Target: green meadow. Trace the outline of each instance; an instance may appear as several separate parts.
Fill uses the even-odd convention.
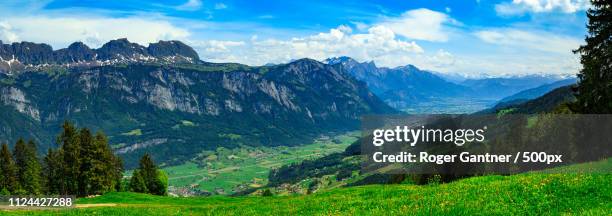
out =
[[[164,197],[132,193],[109,193],[100,197],[78,199],[76,208],[57,210],[19,210],[0,212],[5,215],[183,215],[359,215],[387,215],[398,214],[421,215],[595,215],[610,215],[612,211],[612,174],[609,174],[612,167],[612,160],[608,159],[603,161],[566,167],[555,171],[580,171],[591,170],[597,173],[567,174],[530,173],[508,176],[495,175],[474,177],[444,184],[418,185],[403,184],[389,185],[374,185],[334,189],[309,195],[274,196],[270,197],[251,196],[241,197],[214,196],[210,197],[180,198]]]

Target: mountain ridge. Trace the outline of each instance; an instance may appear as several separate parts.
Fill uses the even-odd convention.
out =
[[[130,42],[125,38],[120,38],[106,43],[99,48],[93,49],[81,42],[74,42],[65,48],[54,50],[50,45],[42,43],[22,42],[16,42],[9,44],[5,44],[0,40],[0,73],[6,73],[19,72],[28,69],[53,65],[66,66],[77,66],[106,65],[116,63],[143,62],[182,63],[196,63],[200,61],[198,54],[194,49],[180,41],[160,41],[156,43],[150,43],[147,47],[134,43]]]

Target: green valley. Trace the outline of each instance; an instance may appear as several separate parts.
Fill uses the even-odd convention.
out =
[[[311,144],[292,147],[281,146],[273,147],[254,147],[244,146],[234,149],[218,148],[214,151],[203,151],[196,157],[184,164],[176,166],[170,166],[163,168],[169,176],[170,193],[180,195],[199,195],[222,194],[230,194],[252,188],[257,188],[266,185],[269,172],[271,168],[276,168],[281,166],[300,162],[306,159],[314,159],[330,154],[344,151],[346,147],[358,139],[359,132],[352,132],[331,137],[323,136]],[[196,194],[188,194],[191,192]]]

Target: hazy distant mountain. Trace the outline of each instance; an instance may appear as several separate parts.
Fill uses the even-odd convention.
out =
[[[483,110],[477,113],[486,114],[497,113],[501,110],[508,110],[507,113],[526,114],[532,114],[546,112],[550,112],[556,109],[560,105],[564,103],[569,103],[575,101],[574,93],[572,89],[575,85],[567,85],[554,89],[539,97],[529,100],[522,100],[520,99],[503,102],[498,103],[497,105],[491,108]]]
[[[342,68],[357,79],[367,83],[368,87],[383,100],[393,107],[413,113],[468,113],[484,109],[494,104],[499,100],[523,90],[554,82],[561,78],[557,76],[535,75],[515,77],[470,79],[464,75],[448,73],[443,74],[421,70],[412,65],[393,68],[377,67],[374,62],[359,62],[349,57],[337,57],[324,60],[328,64]]]
[[[450,82],[452,82],[456,84],[459,84],[464,81],[468,79],[474,79],[474,77],[471,77],[465,74],[459,73],[444,73],[433,71],[430,72]]]
[[[474,79],[468,79],[461,82],[461,85],[471,88],[474,92],[473,96],[483,98],[488,98],[497,100],[517,93],[524,90],[537,87],[545,84],[549,84],[557,81],[561,78],[557,76],[539,75],[529,75],[527,76],[509,77]]]
[[[566,79],[543,85],[533,88],[525,90],[522,91],[510,96],[504,98],[499,102],[506,102],[520,100],[528,100],[536,98],[541,96],[555,89],[560,87],[565,86],[576,84],[577,80],[576,78],[568,78],[570,79]]]
[[[345,131],[358,129],[360,116],[364,114],[389,114],[398,113],[367,89],[366,85],[334,67],[309,59],[296,60],[291,63],[265,67],[253,67],[237,64],[217,64],[198,61],[194,63],[156,60],[183,58],[187,54],[192,61],[198,57],[189,55],[191,48],[183,48],[183,43],[162,41],[145,48],[124,40],[116,40],[105,44],[102,48],[91,51],[79,43],[64,50],[50,51],[48,45],[33,46],[26,42],[12,46],[43,47],[44,52],[10,52],[21,53],[18,61],[32,64],[18,73],[0,75],[0,141],[12,143],[19,137],[35,139],[41,146],[42,152],[54,145],[55,136],[63,120],[72,120],[79,126],[103,131],[108,135],[114,150],[125,159],[128,166],[132,166],[143,152],[150,152],[159,161],[165,163],[181,163],[206,150],[214,150],[219,147],[233,148],[243,145],[260,146],[305,144],[324,133]],[[115,59],[111,63],[84,65],[59,64],[62,62],[100,61],[100,59]],[[36,63],[61,65],[61,67],[47,67]]]
[[[356,78],[366,83],[370,89],[386,102],[395,108],[402,109],[408,108],[422,102],[428,102],[453,97],[466,97],[471,93],[470,89],[445,80],[434,74],[426,71],[421,70],[412,65],[394,68],[378,67],[372,62],[366,62],[360,63],[349,57],[328,58],[325,62],[333,66],[341,67]]]

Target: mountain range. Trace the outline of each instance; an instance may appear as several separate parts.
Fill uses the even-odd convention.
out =
[[[507,77],[472,79],[454,79],[446,77],[440,74],[420,69],[412,65],[391,68],[383,67],[377,67],[374,62],[359,62],[349,57],[336,57],[327,59],[325,63],[342,68],[357,79],[366,83],[371,90],[392,107],[412,113],[434,113],[438,110],[445,113],[452,112],[466,113],[473,112],[487,108],[495,104],[501,99],[524,90],[555,82],[561,79],[561,76],[541,75],[534,75],[514,77]]]
[[[14,143],[20,137],[36,140],[42,151],[55,146],[54,140],[62,121],[69,120],[80,126],[102,131],[108,135],[114,151],[123,157],[128,168],[133,167],[143,152],[149,152],[164,165],[180,164],[193,158],[204,151],[245,146],[287,146],[303,144],[325,134],[358,130],[361,116],[367,114],[398,114],[400,110],[419,108],[421,112],[451,112],[448,106],[460,107],[459,112],[476,111],[506,96],[553,81],[544,77],[486,79],[482,80],[467,80],[457,83],[411,65],[393,68],[378,67],[372,62],[358,62],[348,57],[330,58],[323,62],[310,59],[299,59],[286,64],[260,66],[256,67],[233,63],[210,63],[201,60],[192,48],[179,41],[161,41],[142,46],[124,39],[110,41],[97,49],[91,49],[79,41],[64,49],[54,50],[49,45],[25,42],[0,45],[0,142]],[[471,107],[469,103],[483,103]]]
[[[77,42],[73,43],[66,48],[54,50],[48,45],[29,42],[18,42],[10,44],[5,44],[0,40],[0,72],[12,72],[52,65],[84,66],[101,65],[105,65],[118,63],[139,62],[152,62],[175,63],[179,62],[188,63],[194,63],[199,61],[198,54],[190,47],[179,41],[160,41],[157,43],[151,43],[147,48],[138,44],[129,42],[126,38],[121,39],[112,40],[97,49],[92,49],[81,42]]]
[[[159,42],[146,48],[137,46],[122,39],[109,42],[86,57],[74,61],[61,57],[62,50],[49,52],[50,46],[14,43],[9,47],[46,47],[44,52],[12,52],[21,54],[13,58],[25,67],[17,73],[0,73],[0,79],[0,128],[0,141],[12,143],[20,137],[31,138],[41,145],[41,152],[54,145],[55,137],[63,120],[70,120],[80,126],[103,131],[108,135],[114,151],[124,157],[127,167],[132,167],[143,152],[150,152],[156,159],[165,164],[177,164],[187,161],[203,151],[243,146],[287,146],[307,143],[323,134],[359,129],[360,116],[366,114],[391,114],[398,113],[369,91],[366,85],[334,67],[311,59],[301,59],[288,64],[262,67],[253,67],[237,64],[218,64],[199,61],[197,56],[186,57],[187,48],[168,49],[160,48],[178,42]],[[198,60],[191,63],[184,63],[183,59]],[[70,52],[73,57],[79,52]],[[115,61],[105,65],[104,61]]]
[[[470,93],[469,88],[449,82],[432,73],[421,70],[412,65],[394,68],[378,67],[372,62],[366,62],[360,63],[349,57],[340,57],[324,60],[328,64],[334,65],[344,68],[346,71],[357,79],[365,82],[371,90],[387,103],[396,108],[401,109],[407,108],[414,104],[424,101],[430,101],[436,98],[455,97],[463,97]]]

